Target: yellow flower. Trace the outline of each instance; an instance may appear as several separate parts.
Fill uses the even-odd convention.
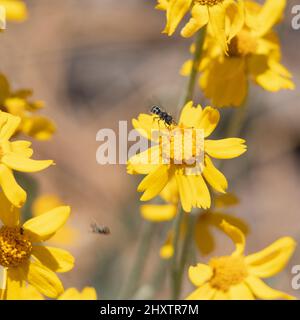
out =
[[[4,7],[6,11],[6,16],[7,20],[9,20],[17,22],[21,22],[27,18],[27,10],[26,5],[23,1],[19,0],[0,0],[0,6],[4,6]]]
[[[24,172],[38,172],[48,167],[53,164],[53,160],[32,160],[31,157],[34,151],[30,148],[31,142],[19,140],[11,142],[10,139],[14,134],[19,126],[21,121],[21,117],[12,116],[11,114],[0,111],[0,184],[3,191],[6,196],[13,205],[20,208],[26,200],[26,193],[18,184],[13,175],[13,170]]]
[[[35,114],[44,107],[43,101],[30,101],[29,99],[32,95],[32,90],[24,89],[16,91],[12,91],[9,83],[6,77],[2,74],[0,74],[0,87],[1,91],[0,100],[1,109],[4,111],[21,118],[21,122],[17,132],[21,132],[36,139],[41,140],[49,140],[52,136],[56,129],[54,123],[46,117]]]
[[[214,250],[215,246],[215,240],[213,235],[211,232],[211,227],[215,227],[220,229],[220,223],[224,220],[236,226],[246,235],[248,234],[249,228],[246,222],[230,213],[225,212],[224,210],[239,203],[238,198],[234,194],[228,193],[226,194],[216,195],[214,201],[214,207],[200,214],[197,220],[195,227],[195,240],[198,248],[202,255],[206,255],[210,253]]]
[[[74,259],[72,255],[66,251],[58,248],[43,245],[43,242],[51,238],[66,222],[70,214],[70,207],[66,206],[58,207],[39,216],[26,221],[22,226],[19,219],[20,214],[19,210],[11,205],[1,192],[0,197],[1,210],[0,213],[0,219],[3,225],[0,229],[0,266],[6,275],[3,279],[2,288],[3,288],[2,297],[5,299],[20,299],[23,294],[22,288],[28,283],[35,287],[39,292],[48,297],[55,298],[63,293],[63,286],[56,273],[66,272],[72,269],[74,265]]]
[[[269,278],[280,272],[286,265],[294,251],[296,244],[292,238],[288,237],[282,237],[266,248],[256,253],[244,256],[245,240],[245,235],[237,228],[224,221],[220,224],[224,231],[233,241],[236,247],[235,251],[229,256],[224,256],[211,259],[208,265],[200,263],[189,268],[189,280],[198,288],[185,299],[192,300],[251,300],[256,298],[261,299],[293,299],[293,297],[270,287],[261,280],[261,278]]]
[[[233,1],[235,0],[159,0],[156,8],[162,10],[166,11],[166,16],[167,22],[164,30],[169,36],[173,34],[181,21],[188,12],[191,12],[191,17],[182,30],[180,34],[184,37],[192,37],[198,30],[207,25],[214,37],[226,53],[228,48],[227,44],[238,31],[243,23],[244,17],[244,13],[243,0]]]
[[[251,1],[245,1],[246,15],[245,22],[243,27],[230,42],[228,51],[228,55],[225,55],[221,47],[216,44],[212,35],[208,33],[204,44],[205,48],[199,68],[201,75],[199,84],[207,98],[211,99],[212,104],[217,107],[233,106],[237,107],[244,103],[247,96],[249,81],[252,81],[267,91],[274,92],[284,89],[294,89],[294,84],[291,79],[292,75],[281,63],[281,53],[280,44],[277,35],[273,32],[272,28],[282,17],[286,2],[285,0],[267,0],[263,7]],[[192,61],[188,61],[182,66],[181,75],[189,75],[191,70]]]
[[[217,192],[225,193],[227,188],[227,181],[225,177],[213,164],[211,157],[219,159],[231,159],[239,156],[246,151],[245,140],[237,138],[232,138],[217,140],[206,139],[214,130],[218,124],[220,118],[220,114],[216,109],[209,107],[203,108],[199,105],[195,108],[192,102],[188,102],[183,108],[178,125],[174,125],[172,129],[164,129],[163,132],[170,144],[169,163],[164,163],[166,152],[165,139],[158,139],[158,144],[153,146],[145,151],[130,158],[128,162],[127,171],[131,174],[147,174],[138,187],[138,191],[144,192],[140,200],[147,201],[153,198],[163,191],[165,187],[169,188],[168,184],[175,181],[175,189],[179,194],[182,206],[186,212],[190,212],[192,207],[209,208],[211,204],[210,194],[206,182],[214,188]],[[155,117],[147,114],[140,114],[138,118],[133,120],[133,126],[151,141],[154,129],[156,133],[161,131],[159,121],[155,121]],[[179,140],[179,147],[177,137],[180,133],[185,134],[187,128],[190,135],[185,139]],[[191,165],[191,160],[200,158],[203,154],[203,161],[196,161]],[[179,153],[184,158],[179,160],[178,153],[178,148],[185,152]],[[186,151],[186,141],[190,144],[192,148]],[[206,138],[201,146],[198,143],[200,138]]]
[[[85,287],[81,292],[75,288],[70,288],[65,291],[58,299],[61,300],[97,300],[97,295],[96,290],[92,287]]]
[[[78,230],[71,226],[67,222],[54,236],[49,239],[48,243],[57,244],[65,246],[69,246],[74,245],[78,239],[79,233],[78,235]],[[39,216],[45,212],[53,209],[56,207],[63,205],[62,201],[55,195],[44,195],[39,197],[33,202],[32,213],[34,217]]]

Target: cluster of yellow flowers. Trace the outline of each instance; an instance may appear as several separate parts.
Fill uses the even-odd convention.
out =
[[[268,0],[262,5],[250,0],[158,0],[157,9],[166,12],[166,25],[163,32],[171,36],[183,20],[186,15],[190,13],[190,18],[181,30],[181,35],[186,38],[196,35],[196,41],[191,47],[192,59],[185,62],[181,70],[181,74],[189,77],[188,97],[183,105],[178,123],[174,120],[171,125],[155,115],[141,114],[132,122],[135,129],[152,142],[150,148],[130,158],[127,167],[128,173],[146,175],[139,185],[137,191],[142,192],[141,201],[148,201],[159,196],[156,202],[140,206],[143,219],[153,222],[173,222],[171,229],[167,232],[166,239],[160,250],[160,256],[164,259],[171,259],[173,266],[172,279],[174,290],[173,298],[179,298],[180,284],[189,252],[188,239],[193,239],[202,255],[210,253],[214,250],[214,239],[208,227],[212,225],[216,226],[232,239],[236,247],[232,254],[213,258],[207,264],[199,263],[195,266],[189,266],[188,273],[189,279],[196,288],[186,299],[206,300],[233,299],[294,299],[289,295],[273,289],[261,280],[275,275],[285,267],[294,251],[296,244],[292,237],[283,237],[261,251],[247,256],[244,254],[245,238],[248,228],[245,222],[223,211],[228,207],[237,204],[238,200],[235,195],[227,193],[228,181],[211,159],[233,159],[245,153],[247,149],[245,140],[237,137],[226,137],[216,140],[210,138],[220,121],[220,107],[236,107],[235,113],[244,108],[250,80],[268,91],[274,92],[283,89],[295,89],[291,74],[281,63],[281,52],[279,40],[273,28],[282,18],[287,0]],[[206,98],[210,100],[212,106],[202,107],[193,103],[193,94],[195,79],[199,73],[199,85]],[[189,138],[180,140],[182,161],[178,162],[178,146],[175,142],[178,132],[183,132],[187,129],[193,130]],[[169,143],[169,161],[165,161],[165,140],[152,133],[164,131]],[[197,147],[197,135],[200,129],[204,141],[200,148]],[[189,160],[197,158],[201,153],[203,161],[191,164]],[[192,146],[191,151],[186,153],[185,146],[188,141]],[[182,259],[178,259],[180,251]]]
[[[32,160],[33,152],[30,141],[17,139],[20,134],[26,135],[39,140],[49,140],[55,131],[55,126],[51,120],[36,114],[45,104],[41,101],[29,101],[33,91],[26,89],[13,91],[6,77],[0,73],[0,184],[1,188],[0,195],[0,299],[44,299],[44,297],[63,299],[83,300],[88,299],[97,299],[95,289],[86,287],[81,293],[73,287],[65,291],[57,273],[69,272],[74,267],[74,258],[68,251],[48,245],[52,241],[57,243],[64,244],[59,231],[64,229],[63,239],[76,237],[76,231],[65,225],[70,215],[71,208],[62,204],[56,196],[43,196],[36,200],[33,206],[32,218],[22,223],[22,208],[26,201],[27,193],[19,184],[15,177],[13,172],[38,172],[47,168],[54,164],[52,160]],[[23,21],[28,16],[25,2],[17,0],[0,0],[0,6],[5,7],[6,20]],[[1,21],[1,25],[5,25],[5,21]]]

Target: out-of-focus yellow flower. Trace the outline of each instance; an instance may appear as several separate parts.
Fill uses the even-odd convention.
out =
[[[216,257],[211,259],[208,265],[200,263],[189,268],[189,280],[198,288],[185,299],[192,300],[251,300],[256,298],[261,299],[293,299],[293,297],[270,287],[261,280],[261,278],[269,278],[280,272],[286,265],[294,251],[296,244],[292,238],[288,237],[282,237],[266,248],[256,253],[244,257],[245,239],[244,234],[237,228],[224,221],[220,224],[224,231],[233,241],[236,247],[235,251],[229,256]]]
[[[212,104],[217,107],[233,106],[238,108],[245,101],[247,94],[250,80],[264,89],[271,92],[275,92],[284,89],[294,89],[294,84],[290,72],[280,63],[281,59],[281,52],[279,40],[272,28],[282,17],[286,2],[286,0],[267,0],[263,6],[251,1],[245,1],[246,12],[245,23],[243,27],[230,42],[227,56],[214,40],[214,36],[208,33],[204,45],[205,48],[199,68],[201,75],[199,84],[207,98],[211,99]],[[189,75],[192,67],[192,61],[190,60],[183,65],[181,72],[182,75]]]
[[[211,232],[211,227],[215,227],[221,230],[220,224],[224,219],[231,224],[235,225],[237,227],[246,235],[248,234],[249,228],[246,222],[242,219],[235,216],[225,211],[230,207],[238,204],[239,202],[238,198],[234,194],[228,193],[226,194],[220,194],[215,196],[214,200],[214,204],[213,208],[204,212],[200,214],[197,220],[195,228],[195,240],[198,248],[202,255],[206,255],[212,252],[215,248],[215,242],[213,234]]]
[[[0,0],[0,6],[2,6],[5,8],[7,20],[16,22],[20,22],[24,21],[27,17],[27,10],[26,5],[23,1],[19,0]]]
[[[39,140],[49,140],[52,136],[56,129],[54,123],[46,117],[35,114],[44,107],[44,101],[30,101],[30,97],[32,96],[32,91],[27,89],[12,91],[9,83],[4,74],[0,74],[0,87],[1,91],[0,96],[0,108],[4,111],[21,118],[21,122],[19,126],[18,131]]]
[[[209,30],[213,35],[215,39],[221,46],[225,52],[228,50],[227,42],[231,40],[241,28],[244,20],[244,11],[243,0],[234,1],[236,0],[159,0],[156,8],[162,10],[166,11],[166,17],[167,21],[164,33],[172,35],[181,21],[189,11],[192,16],[180,33],[184,37],[192,37],[198,30],[207,25]]]
[[[55,235],[49,239],[48,243],[61,245],[66,246],[70,246],[75,244],[78,239],[79,234],[77,230],[68,224],[69,220],[61,229],[57,231]],[[39,197],[34,201],[32,209],[32,213],[34,217],[40,216],[42,214],[47,211],[49,211],[59,206],[63,205],[62,201],[57,196],[53,195],[44,195]]]
[[[81,292],[75,288],[70,288],[66,290],[65,291],[58,299],[59,300],[97,300],[97,293],[94,287],[85,287]]]
[[[43,242],[51,238],[66,222],[70,214],[70,207],[66,206],[58,207],[39,216],[26,221],[22,226],[19,219],[20,215],[19,209],[12,206],[1,192],[0,197],[1,210],[0,211],[0,219],[3,225],[0,229],[0,265],[1,271],[4,275],[2,278],[2,298],[11,300],[23,298],[23,287],[28,283],[35,287],[39,292],[48,297],[55,298],[63,293],[63,286],[56,273],[66,272],[72,269],[74,265],[74,257],[68,252],[58,248],[43,245]]]
[[[28,141],[24,141],[20,140],[11,142],[10,138],[14,135],[20,124],[22,118],[11,115],[11,114],[0,111],[0,184],[3,191],[6,196],[13,205],[20,208],[26,200],[26,193],[19,185],[15,179],[13,174],[13,170],[24,172],[38,172],[48,167],[53,164],[53,160],[35,160],[31,159],[33,151],[30,147],[31,143]]]
[[[128,173],[133,174],[145,174],[147,175],[138,186],[138,191],[144,192],[140,200],[147,201],[158,195],[170,183],[175,183],[174,187],[179,194],[182,206],[185,212],[190,212],[192,207],[209,208],[211,204],[210,194],[206,182],[214,188],[217,192],[225,193],[227,188],[227,181],[225,177],[214,165],[210,157],[221,159],[231,159],[239,156],[246,151],[245,140],[237,138],[232,138],[217,140],[206,139],[214,130],[218,124],[220,117],[218,110],[210,107],[203,108],[199,105],[195,108],[192,102],[188,102],[184,107],[181,113],[179,124],[163,131],[166,136],[164,140],[158,139],[158,144],[141,153],[134,156],[129,159],[127,169]],[[161,131],[159,121],[155,120],[154,116],[146,114],[140,114],[138,118],[133,120],[133,126],[143,135],[150,140],[153,139],[153,129],[156,133]],[[164,163],[165,155],[165,140],[169,140],[170,150],[168,163]],[[187,128],[190,134],[190,139],[183,139],[178,141],[177,136],[184,135]],[[200,132],[201,130],[201,139],[205,139],[200,147],[198,143]],[[191,160],[200,158],[203,154],[203,161],[196,161],[191,165]],[[185,151],[179,154],[180,160],[178,165],[178,148]],[[192,146],[191,149],[186,151],[186,142]]]

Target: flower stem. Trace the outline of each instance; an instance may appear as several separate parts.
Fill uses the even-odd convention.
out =
[[[183,103],[181,103],[181,108],[188,102],[192,100],[194,95],[194,91],[198,70],[199,72],[199,67],[201,56],[202,54],[204,41],[206,32],[206,28],[202,28],[197,34],[195,40],[195,48],[192,67],[187,86],[183,100]]]
[[[124,299],[129,299],[135,292],[137,288],[146,260],[151,244],[152,236],[154,232],[154,224],[146,221],[143,228],[139,246],[136,256],[136,260],[128,278],[123,291],[120,297]]]

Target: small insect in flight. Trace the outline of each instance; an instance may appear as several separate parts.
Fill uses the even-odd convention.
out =
[[[110,234],[110,229],[106,226],[98,226],[97,223],[92,223],[91,226],[92,232],[97,234],[108,235]]]
[[[150,112],[154,115],[156,115],[156,117],[154,117],[158,119],[158,121],[163,121],[166,126],[166,127],[170,127],[172,124],[176,124],[176,123],[171,115],[166,112],[162,110],[162,108],[156,105],[154,106],[152,106]]]

